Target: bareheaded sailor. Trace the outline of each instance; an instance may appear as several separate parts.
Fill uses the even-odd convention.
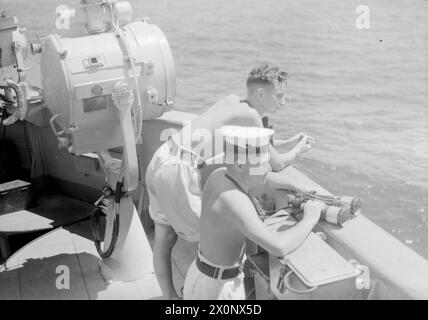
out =
[[[257,127],[223,126],[220,131],[224,139],[225,166],[213,172],[209,177],[204,187],[202,198],[202,205],[200,221],[200,240],[197,258],[192,263],[186,276],[184,288],[184,299],[245,299],[244,278],[242,268],[245,257],[245,242],[247,238],[262,247],[275,256],[284,256],[293,251],[301,245],[319,219],[321,210],[325,206],[319,202],[309,201],[304,208],[304,218],[292,228],[284,231],[273,231],[264,225],[259,215],[258,208],[249,195],[249,190],[265,183],[265,179],[269,169],[269,142],[274,130]]]

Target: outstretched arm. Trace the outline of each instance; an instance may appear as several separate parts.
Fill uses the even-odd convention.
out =
[[[281,153],[277,152],[275,148],[271,145],[269,149],[270,160],[269,161],[272,171],[277,172],[281,171],[283,169],[293,161],[297,155],[306,152],[310,149],[312,144],[315,143],[315,139],[303,133],[300,133],[285,141],[286,144],[295,145],[292,149],[285,153]],[[264,127],[261,119],[258,113],[253,109],[249,109],[248,114],[249,119],[246,124],[250,126]]]
[[[302,133],[301,133],[287,140],[287,143],[295,143],[295,145],[292,149],[285,153],[279,153],[271,144],[270,151],[270,164],[274,172],[280,171],[292,162],[296,157],[299,154],[306,152],[311,149],[312,144],[315,143],[315,139]]]
[[[264,224],[258,216],[256,210],[247,196],[241,193],[240,195],[234,194],[225,195],[224,200],[224,204],[231,211],[230,220],[244,236],[265,249],[271,254],[279,257],[283,257],[297,249],[304,241],[311,231],[319,219],[321,210],[325,205],[316,201],[308,201],[304,208],[304,218],[292,228],[282,231],[272,231]]]

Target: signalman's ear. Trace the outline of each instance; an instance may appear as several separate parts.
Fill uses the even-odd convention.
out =
[[[258,99],[263,99],[264,95],[264,89],[260,87],[260,88],[257,89],[257,96],[260,98]]]

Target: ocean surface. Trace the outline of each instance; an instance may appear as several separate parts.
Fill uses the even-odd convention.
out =
[[[287,138],[299,132],[304,132],[317,138],[317,143],[312,150],[297,159],[295,165],[313,179],[337,195],[353,195],[363,199],[363,214],[428,259],[428,1],[418,0],[399,1],[395,0],[360,1],[324,0],[266,0],[262,1],[242,0],[131,0],[135,17],[150,17],[150,22],[159,25],[168,38],[175,59],[177,78],[176,108],[181,110],[201,113],[225,95],[232,93],[245,96],[245,78],[252,66],[260,62],[274,62],[289,73],[286,107],[273,116],[273,122],[277,138]],[[37,34],[41,36],[55,32],[55,8],[60,4],[70,5],[76,1],[58,0],[0,0],[0,8],[17,17],[31,39]],[[370,29],[358,30],[355,25],[357,7],[362,4],[370,8]]]

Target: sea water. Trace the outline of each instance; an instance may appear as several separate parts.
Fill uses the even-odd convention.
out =
[[[407,1],[387,0],[348,1],[334,0],[182,0],[131,0],[135,17],[150,17],[150,22],[159,25],[168,38],[175,61],[177,77],[176,109],[200,113],[229,93],[245,96],[245,79],[251,67],[261,62],[274,62],[289,73],[285,107],[274,114],[273,121],[276,137],[284,139],[302,131],[317,138],[312,150],[296,159],[295,166],[335,194],[359,196],[363,201],[363,214],[428,259],[428,1],[420,0]],[[77,1],[57,0],[0,0],[0,9],[17,16],[22,26],[27,28],[29,37],[55,32],[55,8],[60,5],[70,5]],[[355,10],[361,5],[366,5],[369,10],[369,29],[357,28],[356,21],[359,15]]]

